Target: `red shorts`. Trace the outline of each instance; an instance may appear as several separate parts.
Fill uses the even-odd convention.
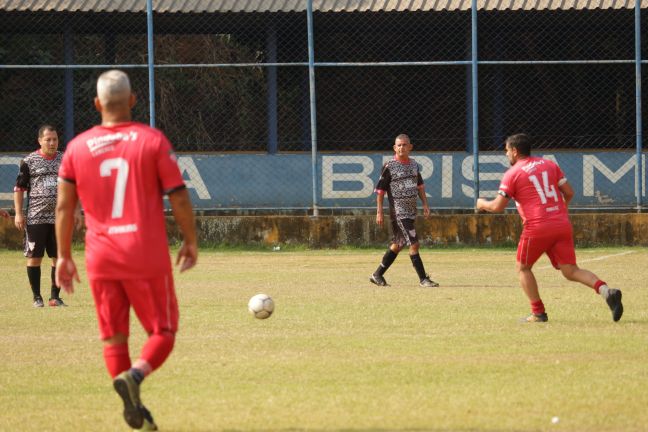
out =
[[[174,287],[172,273],[163,276],[149,279],[113,280],[90,280],[91,288],[95,303],[101,339],[107,339],[118,333],[129,335],[129,322],[131,306],[143,327],[148,334],[158,333],[163,331],[177,333],[179,312]]]
[[[520,238],[517,251],[517,261],[524,265],[531,266],[538,260],[543,253],[547,254],[554,268],[558,269],[559,265],[570,264],[576,264],[576,259],[573,238],[572,227],[560,229],[548,234],[544,233],[541,235],[528,235],[523,232]]]

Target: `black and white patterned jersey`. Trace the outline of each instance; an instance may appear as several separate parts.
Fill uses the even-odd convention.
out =
[[[376,187],[375,192],[379,193],[387,193],[390,209],[390,217],[400,219],[415,219],[417,214],[417,204],[419,189],[424,187],[418,164],[412,158],[407,162],[403,162],[393,159],[384,164],[381,173],[381,175]]]
[[[27,191],[28,200],[26,222],[29,225],[42,224],[54,224],[55,220],[55,212],[57,196],[57,180],[58,172],[62,159],[62,152],[57,152],[55,156],[51,158],[45,157],[39,150],[30,154],[21,161],[19,172],[14,189],[14,191]]]

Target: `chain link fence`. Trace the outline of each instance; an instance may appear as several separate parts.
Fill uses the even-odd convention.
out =
[[[471,209],[476,196],[492,196],[508,163],[503,152],[504,138],[522,131],[537,137],[537,153],[557,160],[576,190],[575,209],[645,209],[645,153],[643,149],[641,115],[648,107],[639,85],[648,88],[648,3],[640,10],[639,21],[633,4],[612,5],[607,9],[485,9],[435,9],[425,0],[417,10],[393,10],[372,3],[361,10],[341,1],[334,11],[322,1],[313,1],[310,15],[308,0],[287,2],[225,2],[214,10],[183,9],[183,1],[171,13],[164,2],[153,1],[151,53],[145,4],[99,9],[92,2],[74,11],[54,1],[32,5],[0,0],[0,143],[0,205],[8,205],[20,157],[36,148],[36,132],[43,122],[57,125],[63,144],[100,120],[93,106],[95,78],[107,68],[126,69],[138,96],[134,119],[161,128],[174,144],[196,208],[207,210],[355,210],[375,207],[373,191],[382,163],[391,158],[394,136],[405,132],[411,137],[432,206],[438,209]]]

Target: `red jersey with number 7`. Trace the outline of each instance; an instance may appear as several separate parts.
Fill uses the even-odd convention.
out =
[[[567,181],[560,167],[552,161],[537,157],[528,157],[516,162],[503,176],[498,193],[507,198],[515,200],[518,211],[523,221],[525,234],[540,235],[548,231],[570,226],[567,207],[559,187]]]
[[[96,126],[75,137],[67,146],[59,172],[59,179],[74,183],[85,214],[87,228],[85,242],[86,267],[89,278],[95,280],[139,279],[155,277],[171,272],[171,266],[164,213],[163,195],[185,187],[171,144],[161,131],[138,122],[127,122],[112,127]]]

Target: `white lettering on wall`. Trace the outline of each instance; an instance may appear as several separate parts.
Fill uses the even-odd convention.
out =
[[[449,155],[442,155],[442,169],[441,194],[442,198],[452,198],[453,190],[453,157]]]
[[[211,199],[211,196],[191,156],[180,156],[178,159],[178,165],[184,177],[185,172],[189,180],[185,180],[185,184],[188,189],[193,189],[196,191],[198,198],[202,200]]]
[[[480,170],[479,174],[480,188],[480,196],[485,197],[494,197],[497,193],[498,189],[488,190],[481,188],[481,182],[486,181],[500,181],[504,173],[510,166],[508,159],[505,155],[480,155],[479,160]],[[474,158],[471,155],[464,158],[462,165],[462,174],[465,179],[472,181],[474,177],[473,168],[473,162]],[[482,165],[492,164],[501,165],[505,169],[495,172],[482,172]],[[468,197],[474,198],[475,191],[473,187],[463,184],[461,186],[463,194]],[[496,187],[500,187],[498,183]]]
[[[322,156],[322,199],[350,198],[365,198],[369,196],[373,193],[374,185],[374,180],[370,177],[374,169],[374,164],[371,158],[367,156]],[[359,165],[363,168],[360,172],[348,173],[335,173],[335,165]],[[342,182],[356,182],[361,184],[362,188],[358,190],[341,190],[335,189],[335,182]]]
[[[597,156],[591,155],[583,155],[583,196],[595,196],[595,191],[594,170],[599,171],[602,175],[613,183],[615,183],[634,168],[636,164],[636,160],[633,156],[625,162],[618,170],[613,171],[604,164]],[[637,192],[637,184],[635,181],[635,196]]]

